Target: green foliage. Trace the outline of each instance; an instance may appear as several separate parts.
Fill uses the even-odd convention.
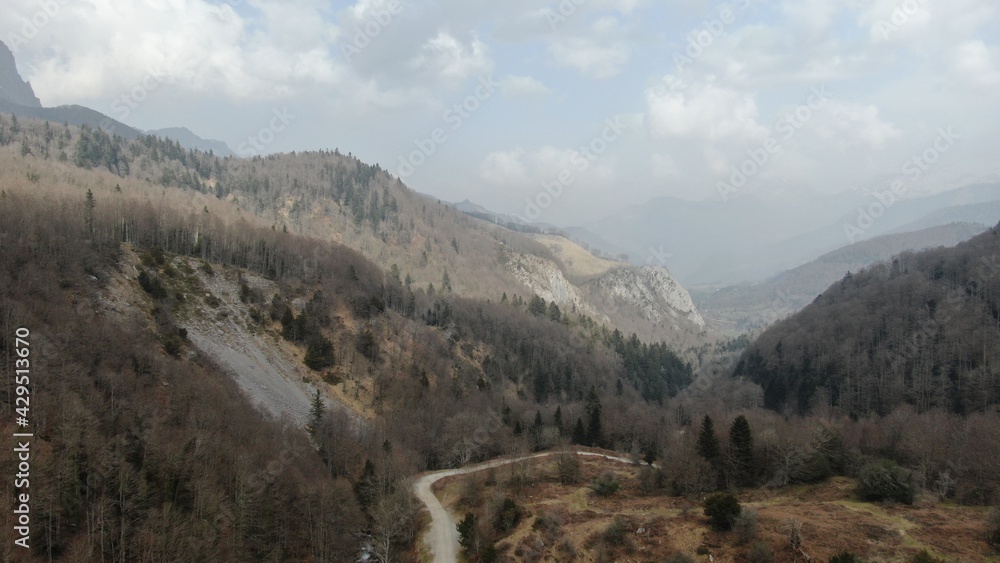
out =
[[[574,427],[572,434],[571,440],[573,444],[583,445],[587,442],[587,438],[586,431],[583,425],[582,419],[578,418]]]
[[[529,303],[528,309],[530,313],[536,316],[542,316],[546,314],[547,309],[547,305],[544,299],[537,295],[533,295]]]
[[[857,557],[854,553],[845,551],[838,554],[830,558],[829,563],[861,563],[861,559]]]
[[[925,549],[914,555],[909,559],[909,563],[945,563],[944,560],[933,556]]]
[[[867,501],[892,501],[907,504],[912,504],[916,493],[916,489],[911,472],[899,466],[895,462],[888,460],[875,460],[866,464],[861,468],[857,480],[857,492],[860,498]]]
[[[751,486],[753,479],[753,446],[752,435],[749,423],[744,415],[738,415],[730,427],[730,445],[736,481],[740,486]]]
[[[1000,548],[1000,508],[994,507],[988,512],[987,523],[986,536],[988,543],[996,548]]]
[[[141,288],[156,300],[161,300],[167,297],[167,292],[165,287],[163,286],[158,277],[149,275],[146,270],[142,270],[139,274],[137,279]]]
[[[470,512],[457,524],[457,528],[459,535],[459,544],[465,549],[470,552],[474,552],[476,545],[476,518],[474,514]]]
[[[595,387],[592,386],[588,394],[586,408],[588,423],[586,434],[586,446],[602,447],[604,440],[604,436],[602,426],[602,407],[599,396],[597,394]]]
[[[335,363],[334,349],[332,343],[322,335],[317,333],[310,337],[307,344],[307,348],[304,359],[304,362],[311,370],[318,371],[331,366]]]
[[[664,343],[645,343],[640,341],[635,333],[626,339],[617,328],[605,336],[604,343],[613,349],[621,357],[625,370],[625,377],[640,393],[644,399],[651,402],[660,403],[666,399],[675,395],[694,380],[691,366],[685,363]]]
[[[709,415],[705,415],[701,427],[696,447],[698,455],[711,463],[717,463],[720,458],[720,444],[714,430],[714,425],[713,421]]]
[[[712,528],[719,531],[722,531],[731,529],[736,518],[740,514],[742,509],[738,501],[733,495],[724,493],[718,493],[710,496],[706,499],[703,506],[705,516],[709,517],[709,522]]]
[[[614,473],[610,472],[605,472],[595,478],[591,485],[591,489],[598,495],[604,497],[610,496],[614,494],[620,489],[620,485]]]
[[[314,434],[322,421],[326,408],[323,400],[320,391],[316,390],[315,394],[311,403],[310,412],[309,430],[310,434]]]
[[[498,507],[494,515],[493,520],[494,530],[501,534],[505,534],[511,531],[518,523],[522,519],[523,512],[520,506],[511,498],[505,497]]]
[[[620,517],[616,517],[612,523],[602,532],[601,537],[608,544],[614,546],[619,546],[624,544],[628,533],[628,528],[625,520]]]

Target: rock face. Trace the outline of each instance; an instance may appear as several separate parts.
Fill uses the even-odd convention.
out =
[[[515,254],[509,257],[507,268],[534,293],[547,301],[553,301],[563,308],[569,307],[590,316],[600,323],[607,323],[640,333],[640,337],[649,340],[673,340],[672,336],[685,331],[699,332],[705,329],[706,323],[694,304],[687,290],[662,266],[624,267],[614,269],[580,286],[572,284],[554,262],[534,255]]]
[[[28,82],[23,81],[17,70],[13,53],[4,43],[0,42],[0,99],[26,107],[41,108],[41,104]]]
[[[614,269],[591,283],[598,292],[605,294],[638,310],[642,317],[655,324],[675,324],[668,321],[676,319],[683,319],[701,328],[705,328],[705,322],[695,306],[687,290],[664,267],[647,265],[637,268],[633,267]]]
[[[508,268],[518,280],[527,286],[537,295],[547,301],[553,301],[561,307],[568,306],[574,307],[584,313],[605,322],[609,322],[607,317],[597,312],[582,296],[580,290],[567,279],[557,265],[552,261],[528,254],[514,254],[507,263]]]

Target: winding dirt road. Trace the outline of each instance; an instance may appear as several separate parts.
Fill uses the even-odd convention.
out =
[[[526,456],[496,460],[462,468],[437,471],[423,475],[414,482],[413,489],[415,496],[424,504],[431,516],[432,520],[430,527],[423,540],[433,554],[433,563],[453,563],[457,561],[460,548],[456,520],[433,493],[432,488],[437,481],[447,477],[477,472],[525,460],[556,455],[562,452],[543,452]],[[631,459],[592,452],[576,451],[572,453],[582,456],[598,457],[629,464],[633,463]]]

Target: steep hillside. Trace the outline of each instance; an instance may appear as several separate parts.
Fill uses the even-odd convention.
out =
[[[23,129],[36,135],[31,139],[21,139],[28,150],[44,155],[57,143],[57,158],[84,168],[103,168],[123,178],[133,178],[159,184],[165,188],[188,190],[220,199],[276,229],[345,244],[359,252],[409,288],[481,299],[500,300],[504,294],[528,300],[534,293],[547,291],[545,283],[532,283],[541,276],[549,280],[552,267],[568,285],[548,298],[567,310],[579,307],[615,327],[626,327],[648,341],[665,341],[679,348],[705,339],[700,330],[673,332],[670,325],[622,316],[621,309],[603,310],[595,304],[608,302],[607,296],[581,292],[576,279],[551,248],[527,235],[470,216],[414,192],[376,165],[367,165],[348,155],[325,151],[276,155],[252,159],[220,158],[184,148],[178,143],[144,135],[131,142],[85,126],[77,137],[64,131],[55,141],[39,127]],[[520,262],[533,264],[530,275],[507,268],[510,259],[519,257]],[[641,306],[670,306],[670,300],[649,301]],[[673,317],[676,312],[665,309],[657,311],[652,317]],[[0,137],[8,144],[18,137],[4,134],[4,126],[0,123]],[[582,252],[573,260],[583,264]]]
[[[886,413],[905,403],[922,410],[940,408],[960,413],[984,410],[1000,402],[1000,265],[1000,231],[994,228],[955,247],[903,254],[888,262],[845,276],[799,313],[766,330],[743,356],[733,375],[747,378],[763,386],[766,407],[807,413],[813,407],[834,406],[846,413]]]
[[[6,44],[0,41],[0,101],[4,101],[22,106],[41,108],[41,103],[35,95],[29,83],[23,81],[16,67],[14,56]]]
[[[732,286],[719,289],[702,296],[696,301],[699,309],[715,329],[741,332],[765,326],[798,311],[814,300],[823,290],[849,272],[854,272],[878,262],[887,260],[904,251],[916,251],[943,246],[953,246],[986,230],[986,225],[959,223],[882,236],[859,242],[825,254],[813,261],[778,275],[765,282]]]

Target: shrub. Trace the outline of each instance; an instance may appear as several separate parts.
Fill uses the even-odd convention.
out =
[[[758,534],[758,515],[756,510],[747,508],[740,511],[739,515],[735,517],[732,526],[737,535],[739,543],[744,544],[748,544],[757,538]]]
[[[625,521],[621,518],[616,518],[604,531],[602,534],[602,538],[607,544],[615,546],[623,545],[625,542],[627,531],[627,527]]]
[[[850,552],[845,551],[832,557],[829,561],[829,563],[861,563],[861,560],[854,554]]]
[[[694,557],[682,552],[678,552],[668,557],[665,561],[665,563],[695,563]]]
[[[617,492],[621,486],[612,472],[605,472],[594,480],[590,488],[598,495],[603,497],[610,496]]]
[[[570,452],[563,452],[558,454],[557,463],[557,467],[558,479],[561,484],[566,485],[575,484],[579,482],[581,478],[581,464],[576,453]]]
[[[933,556],[925,549],[908,559],[910,563],[944,563],[944,560],[937,558]]]
[[[990,509],[987,520],[987,539],[988,543],[996,548],[1000,548],[1000,506]]]
[[[508,497],[501,502],[496,511],[493,519],[494,529],[498,532],[503,534],[512,530],[520,520],[522,516],[522,509],[511,499]]]
[[[731,494],[719,493],[707,498],[704,504],[704,514],[709,517],[709,522],[712,528],[719,531],[730,530],[735,519],[741,512],[741,507],[735,497]]]
[[[773,560],[773,556],[771,548],[767,543],[758,541],[753,544],[747,554],[747,561],[750,563],[769,563]]]
[[[915,495],[915,487],[911,473],[890,460],[877,460],[864,465],[859,473],[857,489],[860,499],[868,501],[883,501],[888,500],[912,505]]]

